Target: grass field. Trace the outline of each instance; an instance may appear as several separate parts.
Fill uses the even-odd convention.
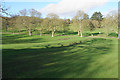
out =
[[[115,38],[100,38],[84,37],[82,38],[76,35],[74,37],[73,35],[67,36],[56,36],[53,38],[50,36],[43,36],[35,35],[31,36],[16,34],[3,34],[3,39],[2,46],[3,52],[2,50],[3,62],[3,78],[117,78],[118,76],[118,40]]]

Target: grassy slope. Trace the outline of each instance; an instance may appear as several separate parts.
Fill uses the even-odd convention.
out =
[[[68,77],[75,78],[114,78],[118,77],[118,56],[117,39],[112,38],[114,39],[107,38],[109,39],[97,38],[81,38],[77,36],[57,36],[53,38],[50,36],[29,36],[23,35],[3,34],[3,78],[6,77],[11,77],[15,78],[16,77],[30,78],[37,77],[35,78],[44,77],[55,77],[59,78],[60,77],[64,78]],[[80,44],[76,44],[73,42],[76,42]]]

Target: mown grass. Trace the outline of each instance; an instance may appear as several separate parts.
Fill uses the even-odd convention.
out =
[[[50,36],[42,36],[36,35],[32,36],[13,34],[3,34],[3,46],[2,44],[3,50],[3,78],[117,78],[118,76],[118,44],[117,39],[113,38],[92,38],[84,37],[82,38],[78,36],[56,36],[53,38]]]

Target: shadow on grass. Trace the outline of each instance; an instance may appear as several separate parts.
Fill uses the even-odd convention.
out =
[[[33,38],[29,39],[18,39],[21,38],[31,37],[28,35],[20,34],[22,35],[14,34],[15,35],[11,34],[3,34],[2,40],[2,44],[10,44],[23,43],[32,43],[45,42],[42,38],[38,38],[32,39]]]
[[[55,35],[59,36],[68,35],[77,35],[77,32],[69,31],[59,31],[55,32]]]
[[[67,78],[65,77],[74,78],[84,78],[92,76],[96,73],[93,72],[99,71],[98,70],[101,66],[96,67],[94,66],[90,66],[90,64],[96,61],[97,57],[99,57],[102,55],[106,55],[102,53],[109,53],[110,47],[111,46],[92,46],[93,42],[102,41],[99,39],[94,39],[88,42],[83,42],[79,44],[69,45],[68,46],[52,47],[36,49],[3,49],[3,74],[3,78],[40,78]],[[95,69],[88,73],[87,70],[91,67],[95,67]],[[104,42],[104,39],[103,40]]]
[[[100,35],[105,33],[91,33],[95,36]]]

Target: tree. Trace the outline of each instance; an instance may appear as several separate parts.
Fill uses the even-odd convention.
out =
[[[16,16],[12,16],[10,20],[10,28],[12,31],[14,35],[15,31],[20,29],[19,26],[16,26],[16,21],[18,17],[17,14]]]
[[[35,18],[31,17],[29,17],[28,16],[27,21],[28,19],[26,29],[28,30],[30,37],[32,34],[33,30],[35,30],[36,24],[35,26],[36,21]]]
[[[113,32],[117,33],[118,31],[118,16],[116,11],[111,11],[111,13],[110,11],[108,15],[107,13],[107,16],[103,19],[102,23],[105,29],[105,30],[107,37],[110,31]]]
[[[40,21],[41,13],[37,11],[35,9],[29,9],[29,10],[23,9],[23,10],[19,11],[19,13],[22,16],[17,19],[17,24],[19,26],[22,25],[24,28],[26,28],[27,31],[31,37],[33,30],[35,30],[36,27],[40,26],[41,21]],[[29,16],[27,16],[28,14]],[[29,16],[31,16],[29,17]]]
[[[71,29],[76,32],[77,30],[78,33],[78,37],[80,35],[80,31],[79,20],[77,20],[77,16],[75,16],[72,20],[72,24]]]
[[[34,9],[29,9],[29,13],[31,17],[39,17],[40,18],[41,17],[41,13]]]
[[[98,28],[99,26],[99,22],[95,20],[91,20],[92,24],[96,27],[94,28]]]
[[[105,17],[102,22],[103,27],[104,26],[106,35],[107,37],[109,33],[109,29],[110,25],[109,23],[111,23],[111,22],[108,17]]]
[[[96,27],[95,26],[92,20],[88,19],[90,20],[87,20],[86,27],[87,25],[87,28],[90,32],[95,30]],[[94,35],[92,34],[91,34],[92,36]]]
[[[59,17],[58,15],[53,13],[49,13],[47,16],[47,17],[49,20],[49,29],[52,33],[52,37],[54,37],[54,34],[57,29],[57,28],[59,24],[59,19],[58,21]]]
[[[31,17],[35,17],[37,12],[35,9],[29,9],[29,13]]]
[[[93,23],[91,22],[93,21],[89,21],[89,30],[91,31],[95,30],[95,27]]]
[[[1,17],[2,19],[2,28],[5,29],[6,33],[8,31],[8,27],[10,23],[10,18],[6,17]]]
[[[2,19],[7,22],[4,22],[5,26],[4,24],[6,31],[7,32],[9,22],[9,18],[5,17],[2,16],[5,15],[9,16],[11,15],[7,12],[9,9],[10,8],[6,7],[3,1],[0,1],[0,22],[2,22]],[[2,23],[1,25],[3,25]]]
[[[29,13],[31,17],[31,20],[33,24],[30,25],[34,25],[33,26],[34,29],[36,26],[37,30],[41,31],[40,32],[40,35],[42,35],[42,30],[44,30],[43,26],[41,25],[42,21],[42,19],[40,19],[42,14],[36,10],[34,9],[29,9]],[[31,28],[32,28],[32,27],[31,27]]]
[[[103,19],[103,14],[102,16],[101,12],[94,12],[91,18],[93,20],[94,20],[98,21],[99,25],[98,28],[102,27],[101,26],[101,23],[100,23]]]
[[[32,30],[36,29],[34,28],[40,25],[39,20],[40,16],[41,18],[41,13],[34,9],[29,9],[29,13],[30,17],[28,19],[28,23],[27,21],[28,26],[26,26],[26,27],[28,31],[30,36],[32,35]],[[38,17],[39,17],[39,18],[38,19]]]
[[[31,35],[31,33],[29,29],[29,17],[27,16],[28,14],[28,10],[24,9],[22,10],[20,10],[19,13],[20,17],[17,18],[16,22],[16,26],[21,26],[27,29],[25,30],[29,32],[29,35]]]
[[[2,0],[0,3],[0,16],[4,15],[2,14],[9,15],[11,15],[7,12],[9,9],[9,8],[5,6],[4,2]]]
[[[73,23],[76,27],[75,28],[78,32],[78,36],[81,31],[81,37],[83,37],[83,32],[84,28],[86,25],[88,17],[88,15],[82,11],[79,10],[76,15],[73,19]]]
[[[58,30],[63,31],[61,32],[65,33],[65,31],[69,29],[68,27],[69,23],[67,18],[67,20],[65,19],[59,19],[59,25]]]
[[[26,9],[22,9],[24,10],[20,10],[19,13],[21,16],[27,16],[27,14],[28,14]]]
[[[71,23],[70,19],[65,19],[63,20],[67,23],[65,24],[70,24]]]
[[[24,30],[25,24],[26,26],[25,19],[27,17],[24,16],[18,16],[15,21],[15,28],[20,32],[23,28]],[[23,19],[24,19],[24,20],[23,21]]]
[[[36,17],[41,18],[42,13],[41,15],[41,13],[37,11],[36,14],[35,18]]]
[[[39,30],[40,34],[41,37],[43,32],[46,28],[47,27],[43,25],[46,24],[43,19],[37,18],[36,19],[36,29]]]

